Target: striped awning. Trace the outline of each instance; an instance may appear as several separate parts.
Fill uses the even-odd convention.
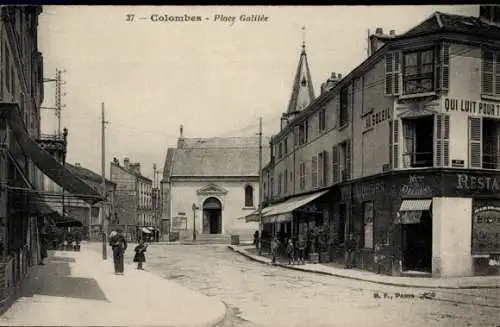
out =
[[[403,201],[399,210],[400,212],[409,211],[425,211],[430,209],[432,203],[432,199],[420,199],[416,200],[415,199],[411,200],[403,200]]]

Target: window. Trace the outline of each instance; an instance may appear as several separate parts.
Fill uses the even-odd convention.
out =
[[[300,190],[304,190],[305,189],[306,179],[305,173],[306,171],[306,166],[304,162],[301,162],[299,166],[299,186]]]
[[[321,109],[318,114],[319,130],[320,132],[325,130],[326,128],[326,111],[325,109]]]
[[[495,96],[500,96],[500,52],[494,52],[487,49],[483,50],[482,71],[482,92],[484,95]]]
[[[283,156],[282,147],[282,143],[280,142],[278,146],[278,159],[281,159]]]
[[[373,224],[374,212],[373,201],[367,201],[363,203],[363,211],[364,215],[363,219],[364,227],[364,248],[373,248]]]
[[[281,196],[282,192],[282,175],[281,171],[278,175],[278,196]]]
[[[340,171],[340,177],[341,181],[348,180],[351,178],[351,144],[350,140],[349,140],[342,142],[340,145],[340,154],[341,158],[339,167]]]
[[[245,194],[245,207],[253,207],[254,205],[253,187],[250,185],[246,185],[244,190]]]
[[[312,163],[311,167],[312,177],[312,188],[316,188],[318,185],[318,158],[317,156],[313,156],[311,161]]]
[[[434,91],[434,59],[435,53],[433,49],[427,49],[427,50],[404,53],[403,72],[403,89],[405,94],[413,94],[430,92]]]
[[[288,153],[288,149],[287,145],[288,141],[288,136],[286,136],[283,142],[283,150],[285,157]]]
[[[328,153],[327,151],[323,151],[318,154],[318,187],[322,187],[327,185],[328,173]]]
[[[348,121],[348,111],[349,105],[348,101],[349,96],[348,89],[347,87],[343,87],[340,93],[340,100],[339,117],[339,121],[340,127],[347,125]]]
[[[402,119],[403,131],[403,168],[429,167],[433,167],[434,149],[434,116],[428,116],[412,119]]]
[[[483,118],[482,135],[483,140],[482,150],[483,154],[482,156],[483,158],[482,167],[488,169],[499,169],[500,167],[500,126],[500,119]]]
[[[288,190],[288,171],[286,168],[283,176],[284,190],[284,194],[287,194]]]

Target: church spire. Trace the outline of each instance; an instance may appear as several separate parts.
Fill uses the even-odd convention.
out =
[[[295,113],[302,110],[310,104],[314,98],[314,91],[309,67],[307,57],[306,51],[305,36],[305,27],[302,28],[303,33],[302,50],[300,56],[298,65],[292,89],[292,92],[288,107],[287,114],[288,115]]]

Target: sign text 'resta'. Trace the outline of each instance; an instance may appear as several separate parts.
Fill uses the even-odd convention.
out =
[[[381,123],[390,119],[391,119],[391,113],[389,108],[387,108],[375,113],[371,113],[365,116],[364,119],[363,130],[366,130],[376,126],[377,125]]]
[[[496,177],[492,176],[474,176],[466,174],[457,174],[457,189],[461,189],[469,191],[479,191],[496,192],[500,191],[499,181]]]
[[[454,112],[458,111],[476,115],[493,116],[500,117],[500,104],[490,103],[492,102],[476,101],[469,100],[450,98],[444,98],[444,107],[447,112]]]

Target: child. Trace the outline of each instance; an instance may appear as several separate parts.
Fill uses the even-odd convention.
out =
[[[133,261],[138,263],[137,268],[137,269],[142,270],[143,270],[143,262],[145,262],[146,261],[144,252],[145,254],[148,245],[141,239],[139,244],[135,247],[135,253]]]

